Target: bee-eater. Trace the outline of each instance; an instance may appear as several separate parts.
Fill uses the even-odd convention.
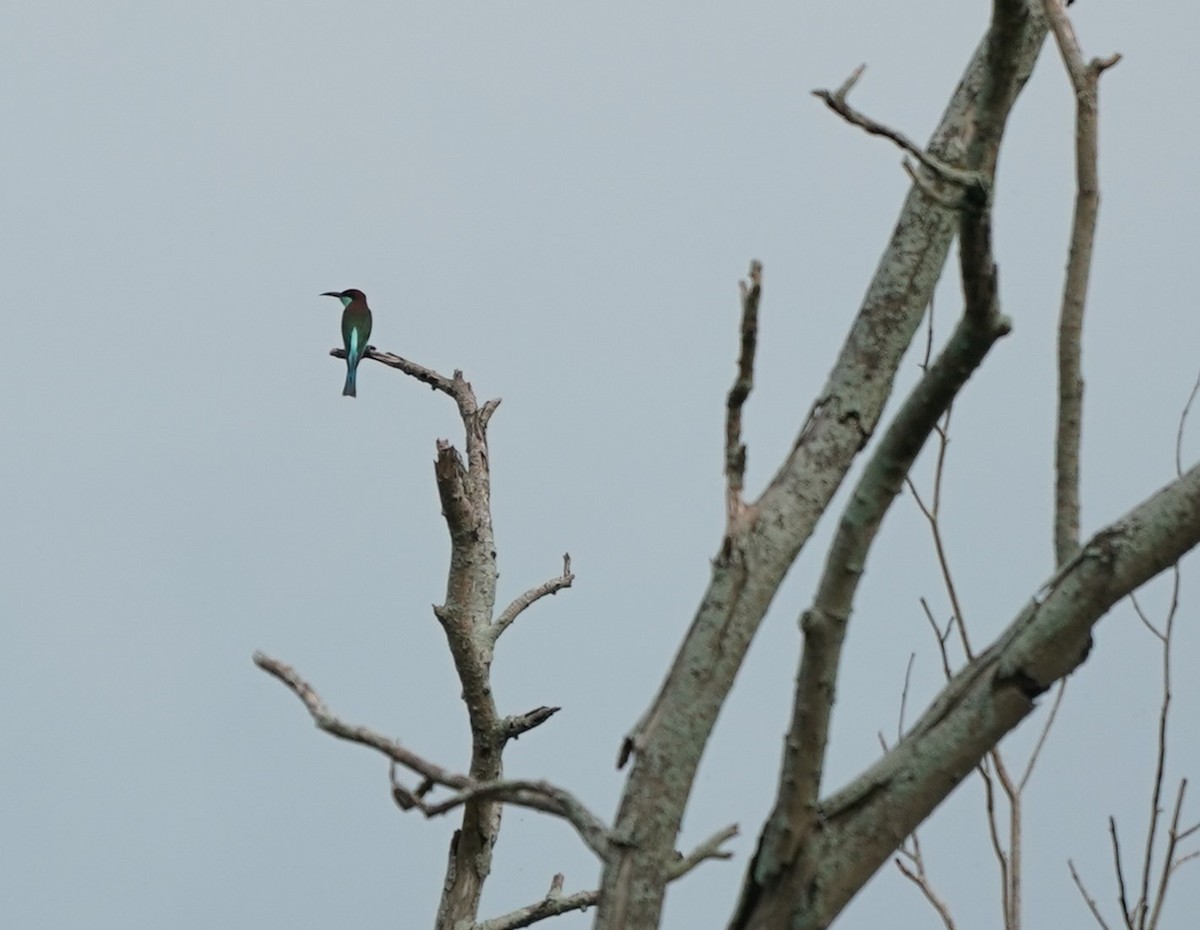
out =
[[[356,375],[358,365],[366,349],[372,326],[372,315],[367,303],[366,295],[359,289],[348,289],[341,292],[325,292],[320,295],[340,298],[344,308],[341,325],[347,365],[347,373],[342,396],[356,397]]]

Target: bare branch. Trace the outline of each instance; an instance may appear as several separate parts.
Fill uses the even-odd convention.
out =
[[[575,910],[584,910],[599,903],[600,891],[596,890],[581,892],[568,896],[562,896],[563,875],[556,874],[546,897],[539,901],[499,917],[480,922],[474,925],[470,930],[518,930],[541,920]],[[711,859],[730,859],[733,853],[719,849],[722,844],[738,834],[737,825],[731,825],[719,831],[685,856],[680,854],[666,867],[666,880],[671,883],[687,874],[704,861]]]
[[[511,780],[498,780],[468,786],[452,797],[436,804],[418,806],[427,817],[439,816],[470,802],[484,799],[512,804],[554,815],[570,823],[589,848],[603,860],[609,855],[610,847],[609,831],[602,822],[568,791],[543,781]]]
[[[1028,760],[1017,789],[1018,793],[1023,791],[1031,776],[1037,761],[1043,749],[1065,695],[1068,679],[1064,678],[1059,683],[1049,713],[1033,750]]]
[[[560,707],[541,706],[524,714],[504,717],[500,724],[505,740],[516,739],[521,735],[541,725],[561,709]]]
[[[1175,449],[1175,466],[1177,476],[1182,474],[1182,451],[1183,437],[1192,406],[1200,389],[1200,375],[1198,375],[1187,400],[1181,412],[1176,438]]]
[[[1114,817],[1109,816],[1109,831],[1114,863],[1114,868],[1118,883],[1118,898],[1124,920],[1128,930],[1134,930],[1134,913],[1129,906],[1119,840]]]
[[[1130,594],[1130,601],[1134,609],[1136,615],[1145,628],[1153,635],[1161,641],[1165,641],[1165,634],[1156,627],[1148,617],[1140,605],[1135,592]]]
[[[835,363],[787,455],[755,505],[756,514],[734,538],[723,537],[711,573],[688,630],[656,696],[622,746],[633,766],[619,806],[613,833],[638,840],[620,848],[604,870],[597,930],[659,924],[665,887],[656,865],[672,849],[708,738],[753,639],[780,584],[806,543],[860,451],[874,435],[900,364],[921,321],[953,238],[956,218],[915,189],[911,191]],[[1045,35],[1045,22],[1020,2],[1021,16],[999,46],[1008,54],[1007,66],[999,72],[991,66],[991,42],[980,44],[927,147],[932,156],[950,163],[977,148],[981,94],[987,95],[987,145],[996,146],[1017,95],[1027,81]],[[750,869],[731,928],[748,927],[763,910],[782,911],[794,888],[811,888],[803,874],[793,881],[757,856]],[[871,872],[891,854],[875,859],[873,853],[842,860],[851,868],[800,905],[803,920],[814,926],[827,926],[846,903],[851,877],[870,860]],[[994,161],[986,150],[967,162],[991,172]],[[873,790],[893,795],[873,779]],[[908,822],[900,838],[913,830]],[[992,723],[1010,719],[1002,713]]]
[[[923,606],[938,636],[946,677],[950,678],[949,656],[945,646],[951,627],[958,632],[965,656],[969,660],[974,658],[964,610],[960,601],[942,534],[940,520],[942,491],[946,468],[946,460],[949,443],[948,431],[952,407],[947,409],[942,421],[933,428],[938,441],[933,481],[931,503],[927,505],[910,477],[905,478],[907,485],[929,526],[938,566],[952,611],[951,619],[945,633],[941,633],[933,619],[928,606],[922,598]]]
[[[672,881],[685,875],[703,862],[712,859],[729,859],[733,856],[732,852],[720,849],[724,843],[738,835],[739,829],[735,823],[718,831],[700,844],[688,854],[678,856],[667,868],[668,881]]]
[[[821,786],[833,699],[846,629],[867,558],[886,513],[904,486],[904,481],[923,446],[954,399],[998,339],[1010,332],[1010,322],[999,313],[995,297],[995,271],[986,252],[990,245],[986,231],[987,220],[977,212],[978,205],[967,199],[965,203],[963,261],[966,308],[946,346],[905,400],[872,455],[846,506],[830,549],[812,606],[800,618],[804,641],[777,799],[764,833],[760,852],[779,867],[787,863],[793,849],[817,826],[816,805]]]
[[[745,509],[743,493],[747,451],[742,439],[742,409],[753,387],[754,365],[758,334],[758,309],[761,295],[762,263],[756,260],[750,264],[749,281],[739,281],[742,310],[740,333],[740,350],[737,375],[727,397],[726,410],[725,465],[728,533],[732,534]]]
[[[434,390],[441,392],[455,398],[454,380],[392,353],[380,351],[369,345],[364,353],[363,358],[371,359],[398,370],[411,377],[428,385]],[[335,348],[330,350],[330,355],[340,359],[346,359],[345,348]]]
[[[928,902],[938,914],[946,930],[956,930],[955,924],[945,902],[938,896],[927,878],[922,864],[916,871],[905,865],[902,859],[897,857],[894,861],[902,874],[916,885]]]
[[[431,763],[393,741],[368,728],[345,723],[331,713],[315,690],[292,668],[257,651],[253,658],[255,664],[285,684],[305,705],[318,728],[338,738],[370,747],[435,784],[455,789],[462,789],[470,784],[470,778],[449,771]]]
[[[571,587],[575,577],[571,570],[571,561],[569,553],[563,555],[563,571],[561,575],[525,592],[515,599],[501,614],[491,626],[491,633],[493,640],[497,639],[525,609],[544,597],[555,594],[560,590]]]
[[[1074,865],[1073,861],[1068,860],[1068,865],[1074,882],[1090,911],[1102,930],[1110,930],[1109,926],[1102,917],[1094,900],[1087,891]]]
[[[1181,778],[1171,819],[1169,824],[1167,845],[1164,853],[1160,879],[1157,886],[1154,904],[1150,912],[1148,925],[1149,930],[1153,930],[1157,925],[1160,913],[1165,900],[1170,878],[1177,861],[1176,852],[1179,839],[1179,825],[1188,780]]]
[[[903,734],[905,717],[913,667],[915,661],[916,653],[912,651],[907,662],[901,698],[897,726],[897,739],[902,738]]]
[[[1010,912],[1010,877],[1011,873],[1009,857],[1006,853],[1000,836],[996,810],[994,777],[982,761],[977,770],[983,780],[985,791],[985,810],[991,843],[998,867],[1002,888],[1001,904],[1007,925]],[[999,757],[993,749],[985,758],[994,761]]]
[[[1200,858],[1200,851],[1194,851],[1175,860],[1171,867],[1171,871],[1172,873],[1181,866],[1188,862],[1190,862]]]
[[[849,105],[846,98],[865,70],[866,64],[857,67],[835,92],[824,89],[813,90],[812,94],[825,102],[828,107],[850,123],[861,128],[868,133],[886,138],[911,155],[933,174],[944,181],[963,188],[981,186],[985,183],[983,176],[977,172],[959,169],[929,154],[903,134],[866,116]]]
[[[551,886],[545,897],[541,900],[498,917],[476,923],[470,930],[519,930],[542,920],[575,910],[585,911],[599,902],[599,890],[582,891],[571,895],[562,895],[564,876],[559,872],[552,880]]]
[[[1058,565],[1064,564],[1078,551],[1080,515],[1079,483],[1083,393],[1084,387],[1081,364],[1082,330],[1099,204],[1097,102],[1099,74],[1119,61],[1120,55],[1085,66],[1076,36],[1061,0],[1041,0],[1076,96],[1076,196],[1072,232],[1059,324],[1058,343],[1058,415],[1055,450],[1055,552]]]
[[[997,743],[1035,708],[1037,697],[1087,659],[1094,625],[1119,601],[1200,543],[1200,464],[1092,537],[1076,557],[1044,584],[998,639],[955,677],[894,748],[840,790],[820,801],[821,830],[812,836],[812,856],[838,855],[837,876],[824,873],[823,902],[817,916],[836,913],[838,908]],[[929,771],[923,760],[938,759],[937,771]],[[807,892],[802,885],[794,890],[798,896]],[[804,903],[805,914],[813,914],[812,906]]]
[[[944,631],[939,627],[925,598],[921,596],[920,603],[938,644],[944,676],[948,682],[952,679],[953,674],[946,645],[954,622],[954,617],[950,619]]]

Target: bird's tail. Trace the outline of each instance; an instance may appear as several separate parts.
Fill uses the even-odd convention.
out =
[[[356,377],[357,365],[348,367],[343,393],[344,396],[356,397]]]

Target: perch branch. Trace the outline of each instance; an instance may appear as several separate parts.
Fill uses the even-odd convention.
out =
[[[454,380],[434,371],[392,353],[381,351],[372,346],[368,346],[362,357],[379,362],[387,366],[392,367],[440,392],[444,393],[453,398],[456,396]],[[330,355],[340,359],[346,359],[345,348],[335,348],[330,350]]]

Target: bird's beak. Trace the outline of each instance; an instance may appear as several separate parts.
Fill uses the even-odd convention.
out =
[[[338,292],[324,292],[319,296],[327,296],[340,297],[342,293]]]

